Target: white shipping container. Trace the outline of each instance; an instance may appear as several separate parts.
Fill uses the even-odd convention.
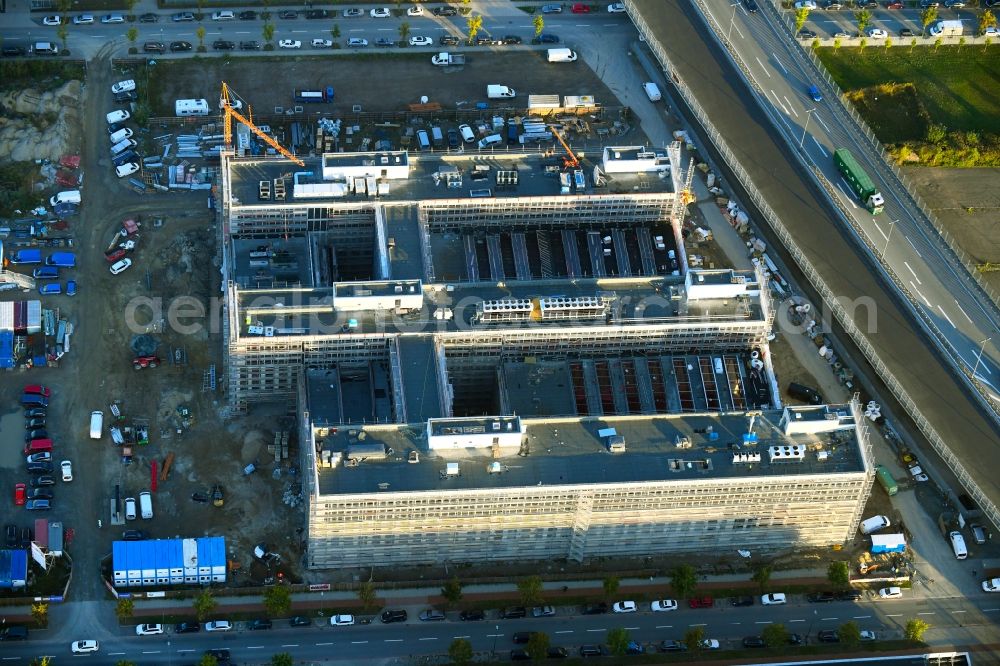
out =
[[[10,301],[0,302],[0,331],[14,331],[14,302]]]

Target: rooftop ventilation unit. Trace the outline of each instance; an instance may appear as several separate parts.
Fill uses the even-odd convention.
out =
[[[761,462],[761,454],[758,452],[738,452],[733,454],[732,459],[732,464],[752,464]]]
[[[489,474],[500,474],[508,470],[507,466],[499,462],[495,461],[488,465],[487,470]]]
[[[539,299],[539,307],[543,319],[599,318],[604,317],[607,308],[602,298],[595,296],[581,296],[579,297],[546,297]]]
[[[480,317],[481,321],[501,321],[526,320],[530,317],[532,310],[532,303],[530,299],[496,299],[483,301],[481,306]]]
[[[794,445],[772,446],[768,448],[769,457],[771,462],[803,461],[805,457],[806,449],[805,445]]]
[[[447,463],[445,472],[447,476],[460,476],[459,464],[457,463]]]

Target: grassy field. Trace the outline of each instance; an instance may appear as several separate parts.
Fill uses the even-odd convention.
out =
[[[888,49],[870,46],[861,53],[855,48],[820,48],[818,55],[840,87],[847,93],[884,84],[913,82],[921,108],[925,110],[931,123],[943,125],[950,131],[974,131],[1000,134],[1000,46],[994,44],[984,53],[983,45],[943,46],[936,50],[928,47],[911,48],[899,46]],[[859,107],[881,138],[890,142],[922,139],[924,136],[901,136],[905,131],[918,132],[925,124],[900,117],[899,96],[889,104],[881,105],[874,97],[866,95],[868,103]]]

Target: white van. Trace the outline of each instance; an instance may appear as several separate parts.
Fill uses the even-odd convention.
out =
[[[101,439],[103,431],[103,412],[99,410],[96,410],[91,412],[90,425],[90,439]]]
[[[517,96],[515,90],[507,86],[495,84],[491,84],[487,86],[487,94],[489,99],[506,98],[513,98]]]
[[[81,192],[78,190],[71,190],[69,191],[62,191],[50,197],[50,205],[55,206],[61,204],[70,204],[79,205],[81,202]]]
[[[500,144],[503,140],[500,134],[493,134],[485,137],[479,141],[478,145],[480,149],[484,149]]]
[[[967,558],[968,554],[964,539],[961,533],[957,531],[953,531],[948,535],[956,558],[960,560],[963,560]]]
[[[461,136],[465,143],[471,143],[475,141],[475,134],[471,127],[467,124],[463,124],[458,127]]]
[[[112,146],[120,142],[133,136],[133,131],[129,128],[126,127],[119,130],[110,135],[110,142]]]
[[[547,61],[551,63],[556,62],[573,62],[577,60],[577,55],[575,51],[567,48],[554,48],[547,50]]]
[[[651,82],[646,82],[643,84],[643,88],[646,94],[650,101],[656,102],[661,100],[662,96],[660,91],[658,87],[655,83]]]
[[[111,154],[112,158],[116,157],[128,150],[137,146],[135,139],[125,139],[111,146]]]
[[[134,80],[123,80],[112,85],[111,90],[113,94],[119,94],[134,91],[136,87]]]
[[[124,500],[125,510],[125,520],[134,520],[137,518],[136,505],[136,501],[134,497],[129,497]]]
[[[107,123],[110,125],[115,123],[124,122],[130,118],[130,113],[125,110],[114,110],[116,111],[109,112],[106,116]]]
[[[431,146],[428,134],[426,130],[421,129],[416,133],[419,150],[424,151],[429,150]]]
[[[866,535],[890,526],[891,523],[887,517],[883,515],[877,515],[861,522],[860,527],[861,533]]]
[[[150,491],[144,491],[139,494],[139,499],[141,518],[145,520],[152,519],[153,517],[153,511]]]
[[[36,55],[59,55],[59,49],[56,44],[49,42],[35,42],[31,48],[31,52]]]

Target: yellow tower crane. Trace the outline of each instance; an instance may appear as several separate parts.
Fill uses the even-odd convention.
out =
[[[220,99],[220,109],[224,116],[224,142],[227,147],[232,147],[232,118],[242,123],[256,135],[286,158],[300,166],[304,166],[304,162],[282,146],[276,141],[257,127],[252,120],[252,112],[248,104],[246,117],[234,108],[233,99],[230,89],[226,83],[222,81]]]

